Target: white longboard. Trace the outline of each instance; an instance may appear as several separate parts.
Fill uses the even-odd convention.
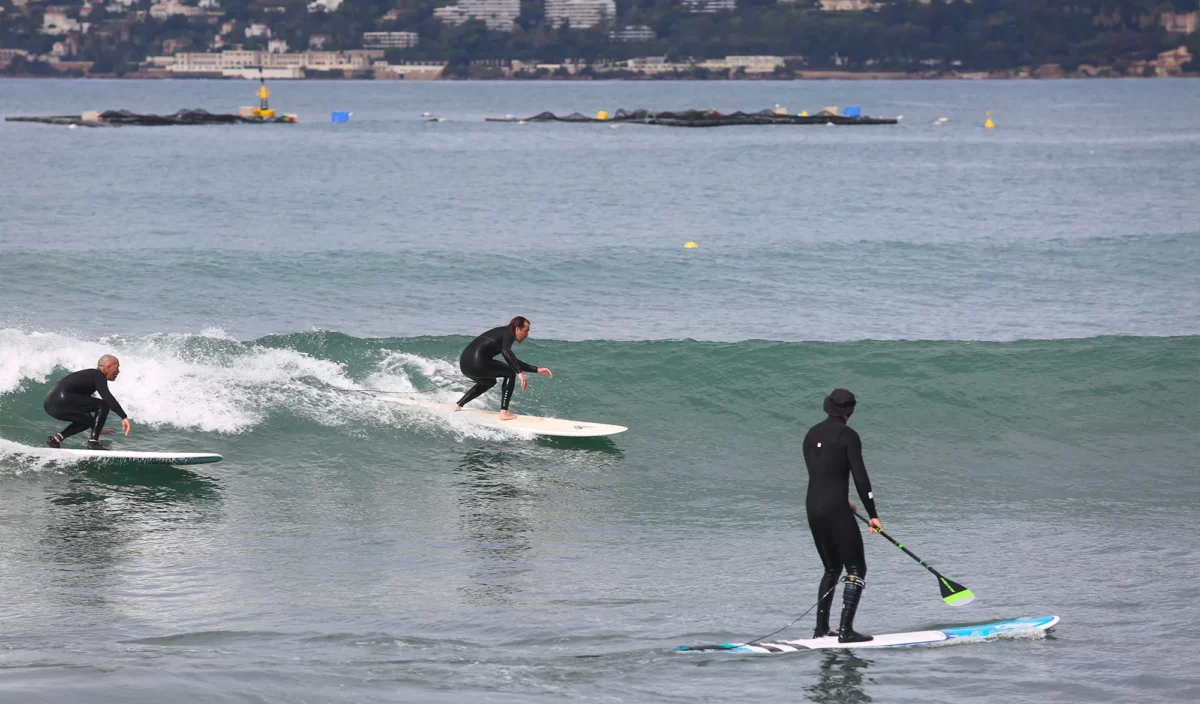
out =
[[[211,453],[181,453],[159,452],[144,452],[113,450],[56,449],[46,448],[47,452],[66,455],[74,459],[84,459],[109,463],[183,465],[212,463],[222,461],[222,455]]]
[[[499,412],[467,408],[454,414],[476,424],[493,428],[525,431],[544,436],[573,437],[598,437],[618,434],[627,430],[625,426],[519,414],[517,418],[505,421],[499,420]],[[440,404],[417,399],[387,396],[379,396],[384,400],[402,405],[417,406],[441,411],[452,412],[448,404]]]
[[[952,627],[935,630],[875,635],[871,641],[855,643],[840,643],[836,637],[792,640],[773,642],[732,643],[698,646],[682,646],[676,650],[691,652],[700,651],[717,651],[751,653],[780,653],[814,649],[839,648],[883,648],[927,645],[951,641],[963,641],[1026,634],[1043,633],[1058,623],[1060,619],[1056,616],[1008,620],[962,627]]]

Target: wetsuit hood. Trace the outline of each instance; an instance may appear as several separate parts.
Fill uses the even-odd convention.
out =
[[[823,408],[826,413],[832,416],[847,416],[853,413],[856,405],[856,399],[853,393],[845,389],[838,388],[834,390],[830,395],[825,398]]]

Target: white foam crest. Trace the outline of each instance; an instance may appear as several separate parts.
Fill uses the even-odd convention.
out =
[[[39,332],[29,333],[11,329],[0,330],[0,395],[16,390],[26,378],[42,382],[58,367],[77,369],[95,365],[102,352],[96,352],[99,348],[81,347],[69,344],[73,341],[56,334]]]
[[[314,378],[337,388],[350,384],[341,365],[289,350],[254,347],[227,359],[190,361],[180,359],[177,340],[167,339],[165,344],[148,337],[138,347],[144,348],[133,354],[122,350],[122,381],[128,382],[129,392],[122,389],[120,398],[128,398],[127,412],[150,423],[228,433],[240,432],[260,423],[271,410],[286,406],[308,417],[321,420],[340,397],[326,393],[315,389],[301,379]]]
[[[319,419],[344,402],[343,395],[315,389],[307,379],[316,379],[332,387],[354,388],[340,364],[315,358],[296,351],[243,346],[223,335],[216,337],[179,334],[160,334],[137,338],[112,337],[94,341],[76,340],[59,334],[0,330],[0,394],[18,389],[26,379],[47,384],[53,374],[93,367],[101,354],[112,353],[121,358],[121,375],[110,387],[135,424],[228,433],[239,433],[259,423],[271,409],[284,406]]]
[[[456,363],[441,359],[431,359],[408,353],[392,351],[385,351],[378,370],[366,380],[371,387],[390,391],[409,392],[418,390],[412,380],[411,372],[415,372],[431,385],[460,393],[465,389],[465,381]]]
[[[209,338],[230,341],[237,341],[234,337],[219,327],[204,327],[199,334],[199,337]]]
[[[236,342],[219,329],[205,330],[203,335],[158,334],[141,337],[116,336],[93,341],[78,340],[61,334],[0,329],[0,405],[4,394],[19,390],[27,380],[44,385],[69,371],[93,367],[100,356],[111,352],[121,358],[121,375],[110,387],[138,429],[139,425],[236,434],[260,425],[272,412],[290,413],[331,427],[363,422],[402,427],[414,423],[449,431],[461,438],[511,439],[525,434],[479,427],[448,411],[466,385],[453,362],[400,352],[385,351],[377,368],[362,385],[349,377],[345,366],[294,350],[263,347]],[[366,391],[373,389],[418,393],[414,380],[436,389],[418,394],[436,408],[396,405]],[[27,455],[31,448],[15,445]]]

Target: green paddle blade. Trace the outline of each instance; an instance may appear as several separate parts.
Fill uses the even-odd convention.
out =
[[[939,577],[939,585],[942,597],[945,603],[951,606],[959,606],[967,604],[975,599],[975,595],[966,587],[944,577]]]

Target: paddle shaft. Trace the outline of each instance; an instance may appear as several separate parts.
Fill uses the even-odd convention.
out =
[[[884,537],[940,579],[946,579],[939,572],[895,539],[882,530],[875,531]],[[854,511],[854,515],[865,524],[869,525],[869,521],[856,511]]]

